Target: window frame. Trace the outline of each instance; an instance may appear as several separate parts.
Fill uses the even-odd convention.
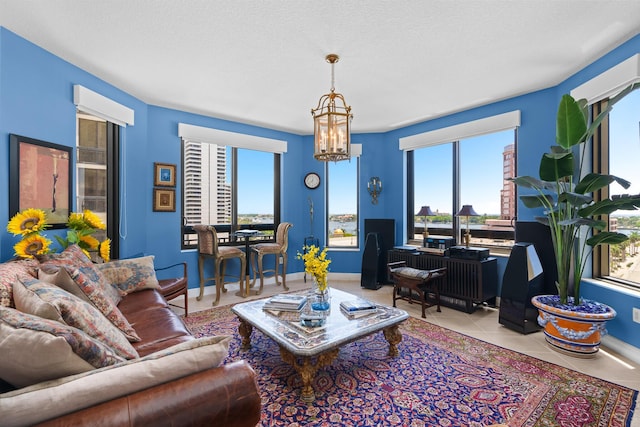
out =
[[[347,246],[331,245],[330,235],[331,231],[329,226],[330,220],[330,215],[329,208],[330,204],[329,195],[329,190],[331,183],[331,179],[329,171],[330,162],[326,162],[324,173],[326,178],[325,193],[326,206],[325,225],[325,236],[326,246],[331,250],[352,250],[356,251],[360,250],[360,236],[361,232],[360,221],[360,200],[360,183],[361,179],[360,174],[360,158],[361,146],[355,147],[358,144],[352,144],[352,151],[355,148],[356,155],[352,155],[350,162],[356,161],[356,181],[355,185],[356,191],[356,240],[355,238],[356,244]]]
[[[610,134],[610,122],[609,115],[607,115],[594,134],[589,146],[592,159],[591,165],[593,173],[606,174],[611,174],[610,153],[610,147],[611,143]],[[606,281],[619,286],[636,290],[640,290],[640,282],[636,282],[617,277],[611,275],[611,250],[609,245],[599,245],[594,247],[591,254],[592,278]],[[595,117],[606,108],[609,97],[592,103],[590,110],[591,117]],[[593,194],[593,200],[598,201],[610,197],[610,190],[608,186],[600,189]],[[603,214],[599,218],[606,223],[606,227],[604,231],[609,231],[610,219],[610,214]]]
[[[231,168],[231,222],[228,224],[212,224],[219,233],[227,233],[231,234],[239,229],[246,228],[239,224],[238,219],[238,148],[249,150],[253,148],[231,146],[231,154],[230,158]],[[281,221],[281,153],[275,152],[271,152],[273,155],[274,203],[273,210],[274,219],[273,223],[255,224],[251,225],[251,229],[274,233],[271,237],[263,239],[266,243],[275,241],[275,232]],[[185,185],[181,185],[181,216],[182,220],[181,229],[181,250],[197,249],[197,243],[189,243],[189,241],[195,239],[188,237],[197,235],[192,225],[187,225],[185,209]],[[185,183],[185,145],[188,140],[185,138],[181,138],[181,170],[182,182]],[[220,246],[240,245],[235,239],[230,238],[225,241],[218,242]],[[191,141],[206,144],[212,144],[212,141]],[[256,151],[267,152],[260,150],[253,150]]]
[[[452,196],[452,212],[457,212],[461,206],[461,168],[460,164],[461,158],[461,142],[479,135],[469,135],[464,138],[457,138],[452,141],[426,145],[417,147],[406,151],[406,158],[407,170],[406,177],[407,199],[406,210],[406,222],[407,244],[423,244],[412,237],[416,235],[415,218],[415,169],[416,165],[415,152],[418,149],[424,149],[438,145],[447,144],[452,144],[452,175],[451,179],[453,195]],[[452,217],[452,223],[451,236],[455,238],[456,245],[463,245],[462,234],[465,227],[461,218],[453,214]],[[517,162],[518,132],[519,126],[516,126],[511,129],[513,132],[513,139],[515,162],[516,170],[513,171],[513,176],[517,176]],[[502,253],[506,254],[510,253],[511,246],[485,245],[493,253]],[[515,227],[513,223],[513,231],[490,231],[493,233],[502,233],[507,235],[509,240],[516,242]],[[508,131],[510,129],[497,129],[495,130],[482,133],[486,135]],[[517,202],[515,205],[517,219]],[[444,234],[449,236],[448,232]],[[515,196],[517,200],[517,192]]]
[[[119,258],[119,248],[120,210],[120,159],[121,155],[120,138],[121,133],[119,124],[110,121],[101,116],[78,109],[76,112],[76,130],[77,134],[75,148],[77,151],[79,148],[80,119],[91,120],[86,117],[89,116],[93,117],[97,121],[105,122],[106,128],[105,166],[106,172],[106,201],[107,205],[106,216],[106,237],[110,239],[110,256],[113,260]],[[80,211],[83,206],[77,206],[79,183],[78,169],[82,167],[80,162],[76,162],[74,173],[76,177],[74,188],[75,210]]]

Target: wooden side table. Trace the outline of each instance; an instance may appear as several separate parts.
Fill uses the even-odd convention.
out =
[[[389,276],[394,281],[393,300],[393,307],[396,307],[396,302],[398,299],[407,301],[411,303],[415,302],[414,293],[418,294],[422,309],[422,318],[426,318],[425,309],[432,306],[437,305],[437,311],[440,312],[440,298],[439,283],[446,277],[447,269],[442,268],[431,270],[421,270],[406,266],[406,261],[398,261],[400,262],[389,263],[388,268]],[[436,296],[433,303],[427,300],[428,293],[432,292]],[[402,289],[407,289],[409,294],[403,293]]]

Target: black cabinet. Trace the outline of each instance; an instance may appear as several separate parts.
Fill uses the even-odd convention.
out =
[[[408,266],[415,268],[427,270],[447,267],[447,275],[445,283],[441,285],[440,294],[442,304],[458,309],[462,308],[468,313],[473,312],[476,304],[487,303],[495,306],[498,286],[497,259],[493,257],[480,261],[447,257],[418,252],[411,252],[391,249],[388,253],[388,262],[406,261]]]

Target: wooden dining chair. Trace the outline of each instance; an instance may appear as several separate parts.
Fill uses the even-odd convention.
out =
[[[260,274],[260,286],[257,294],[261,293],[263,289],[265,273],[273,273],[277,285],[281,285],[278,279],[280,260],[282,256],[282,270],[281,277],[284,290],[290,290],[286,285],[287,258],[288,240],[288,234],[289,230],[293,225],[287,222],[283,222],[278,225],[276,232],[276,238],[274,243],[260,243],[251,246],[251,260],[253,267],[253,276],[252,287],[257,279],[257,274]],[[266,255],[275,255],[275,268],[266,270],[263,267],[263,257]]]
[[[203,296],[205,283],[209,281],[215,281],[216,287],[216,297],[213,303],[214,306],[219,303],[221,291],[227,292],[224,279],[225,273],[226,261],[237,257],[240,261],[240,275],[238,279],[240,286],[240,291],[243,296],[247,293],[244,289],[244,281],[243,277],[245,273],[246,263],[246,257],[244,252],[237,247],[229,246],[218,246],[218,240],[217,233],[214,227],[209,225],[195,225],[194,228],[198,237],[198,263],[200,283],[200,293],[196,300],[200,301]],[[205,259],[212,259],[214,262],[214,277],[204,278],[204,265]]]

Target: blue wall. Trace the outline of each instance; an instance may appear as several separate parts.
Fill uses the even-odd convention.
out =
[[[290,233],[290,255],[289,272],[302,271],[302,264],[293,254],[302,246],[303,238],[309,234],[308,197],[313,199],[315,207],[314,236],[324,236],[324,165],[312,159],[312,138],[149,105],[47,52],[4,28],[0,28],[0,166],[0,203],[0,225],[8,222],[8,135],[12,133],[69,146],[75,143],[75,107],[73,103],[73,84],[80,84],[135,110],[135,125],[124,129],[122,139],[124,164],[123,189],[126,201],[120,244],[122,257],[143,253],[155,254],[158,266],[183,260],[189,263],[190,287],[197,287],[197,263],[195,251],[180,251],[180,213],[152,212],[153,162],[177,163],[180,178],[180,141],[177,134],[178,123],[182,122],[288,141],[288,151],[282,157],[282,220],[294,223]],[[538,158],[554,143],[556,109],[561,95],[632,55],[640,52],[639,35],[554,87],[384,133],[353,135],[353,141],[364,145],[360,162],[360,230],[366,218],[392,218],[396,220],[396,244],[403,243],[405,208],[405,157],[398,148],[399,138],[514,110],[521,110],[521,124],[518,135],[518,174],[537,175]],[[609,324],[610,334],[634,346],[640,347],[639,326],[631,321],[631,306],[640,307],[639,292],[624,293],[590,281],[583,286],[585,297],[608,303],[618,310],[618,317]],[[360,271],[361,251],[331,251],[332,272],[356,273]],[[372,176],[379,176],[385,186],[377,205],[371,204],[365,183]],[[15,239],[2,228],[0,232],[0,261],[12,257]],[[307,190],[301,179],[311,170],[321,174],[323,185],[319,190]],[[519,220],[532,220],[537,213],[519,204]],[[500,259],[501,275],[507,259]],[[178,192],[177,204],[182,203]]]

